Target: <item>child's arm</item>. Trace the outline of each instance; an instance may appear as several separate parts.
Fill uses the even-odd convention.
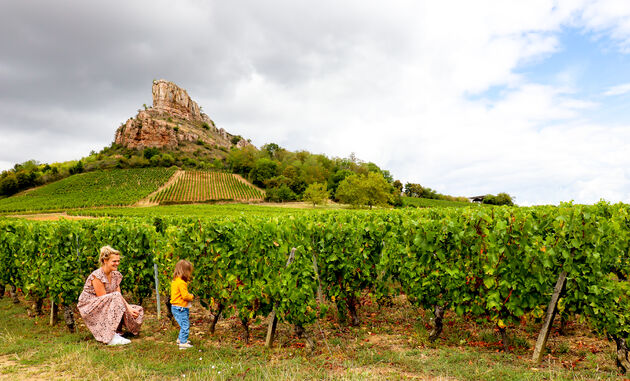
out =
[[[187,287],[187,283],[184,282],[183,281],[179,287],[180,294],[183,300],[190,302],[191,301],[194,299],[194,295],[188,292]]]

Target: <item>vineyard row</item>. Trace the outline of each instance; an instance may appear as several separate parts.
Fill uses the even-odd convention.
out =
[[[623,347],[630,331],[630,288],[627,280],[630,268],[630,219],[628,206],[602,203],[593,206],[564,205],[560,207],[457,209],[371,213],[337,212],[280,217],[190,218],[124,218],[109,220],[38,222],[0,219],[0,284],[18,286],[32,299],[49,298],[62,305],[74,305],[88,274],[96,268],[98,247],[108,244],[122,251],[121,271],[124,275],[122,288],[138,300],[152,296],[154,262],[159,266],[162,292],[166,293],[174,265],[179,258],[189,259],[196,266],[190,289],[216,316],[236,311],[243,325],[274,310],[279,320],[302,327],[314,322],[332,305],[336,305],[340,317],[358,325],[359,300],[367,293],[380,302],[404,293],[414,305],[437,312],[451,309],[458,314],[494,321],[503,332],[524,315],[542,319],[559,274],[565,272],[567,280],[560,313],[569,316],[578,314],[589,322],[594,329],[615,339]],[[290,248],[296,248],[292,263],[286,266]]]

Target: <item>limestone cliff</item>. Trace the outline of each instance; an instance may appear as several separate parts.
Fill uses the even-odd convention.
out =
[[[196,102],[192,100],[186,91],[173,83],[165,80],[158,80],[153,82],[152,92],[153,98],[153,106],[139,111],[138,114],[121,125],[116,132],[115,143],[133,149],[141,149],[154,147],[164,149],[186,149],[190,144],[201,142],[213,146],[229,148],[233,146],[242,147],[250,144],[247,140],[241,139],[234,145],[234,136],[221,129],[217,128],[214,123],[200,108]]]

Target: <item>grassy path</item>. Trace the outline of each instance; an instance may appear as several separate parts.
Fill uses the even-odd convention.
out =
[[[332,316],[320,321],[321,331],[317,325],[308,329],[318,345],[312,353],[304,347],[304,341],[293,336],[289,326],[279,325],[277,346],[269,351],[263,345],[266,329],[263,321],[251,326],[252,344],[244,345],[240,338],[239,322],[236,318],[221,319],[214,337],[207,333],[209,318],[199,307],[193,307],[191,337],[195,348],[181,352],[174,343],[178,329],[165,319],[158,323],[149,306],[142,333],[127,346],[110,347],[97,343],[81,323],[76,334],[69,334],[64,326],[49,327],[47,317],[28,318],[24,304],[15,305],[5,296],[0,303],[0,380],[19,379],[85,379],[98,380],[131,379],[187,379],[197,380],[268,379],[281,380],[310,379],[381,380],[386,379],[477,380],[620,379],[613,362],[613,347],[607,342],[584,333],[584,327],[574,326],[568,339],[553,337],[550,341],[551,352],[541,366],[535,367],[529,362],[531,342],[536,338],[535,325],[516,328],[514,353],[504,353],[491,327],[447,317],[443,336],[436,345],[426,342],[426,329],[430,317],[409,308],[406,302],[397,301],[392,307],[382,308],[369,304],[361,309],[362,326],[354,328],[338,325]]]

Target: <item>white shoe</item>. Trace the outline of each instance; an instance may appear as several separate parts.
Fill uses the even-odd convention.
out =
[[[181,344],[183,343],[178,344],[178,347],[180,350],[185,349],[192,348],[193,346],[189,341],[188,342]]]
[[[130,343],[131,341],[122,337],[121,335],[115,334],[111,341],[106,345],[125,345]]]

